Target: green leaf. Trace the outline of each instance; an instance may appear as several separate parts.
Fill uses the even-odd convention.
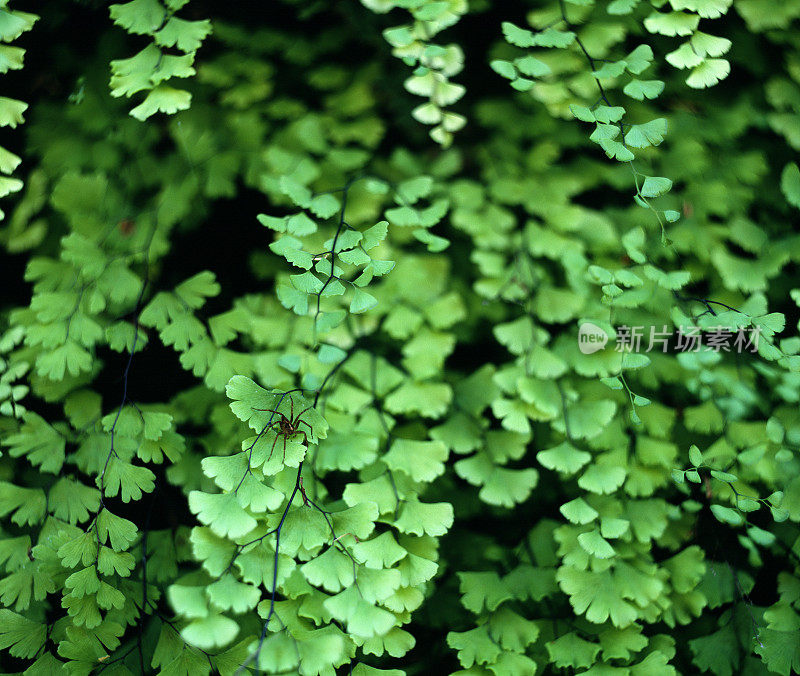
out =
[[[154,39],[157,44],[164,47],[176,47],[180,50],[187,53],[195,52],[201,45],[203,41],[211,32],[211,24],[210,20],[190,21],[175,16],[171,16],[160,30],[154,34]]]
[[[609,158],[615,159],[621,162],[629,162],[633,160],[635,156],[626,146],[616,140],[604,139],[598,142]]]
[[[384,463],[393,471],[400,471],[406,474],[416,481],[432,481],[444,472],[444,463],[448,456],[448,449],[444,444],[438,441],[415,441],[407,439],[396,439],[389,450],[382,458]]]
[[[582,121],[591,123],[596,121],[595,116],[591,109],[585,106],[571,104],[569,107],[574,116],[578,119]]]
[[[143,102],[131,110],[129,114],[142,122],[157,112],[163,112],[169,114],[188,109],[191,102],[191,94],[187,91],[178,89],[162,84],[152,89]]]
[[[64,344],[48,353],[41,353],[36,360],[36,373],[53,381],[63,380],[67,372],[73,377],[91,369],[92,360],[89,352],[72,340],[67,340]]]
[[[690,41],[692,49],[702,57],[707,56],[718,57],[728,52],[732,45],[732,42],[726,38],[718,37],[704,33],[700,31],[696,31],[693,35]]]
[[[690,41],[685,43],[680,48],[666,55],[666,60],[673,66],[677,68],[694,68],[703,62],[703,54],[699,54]]]
[[[414,204],[420,199],[429,195],[433,185],[433,179],[428,176],[419,176],[412,179],[409,179],[400,183],[397,188],[397,197],[400,202],[405,205]]]
[[[71,524],[82,522],[89,518],[89,514],[96,511],[100,503],[100,491],[63,476],[51,488],[48,497],[49,508],[55,517]]]
[[[644,26],[651,33],[659,34],[669,36],[684,36],[692,34],[697,28],[700,18],[698,15],[679,12],[660,13],[654,10],[644,21]]]
[[[143,434],[145,439],[156,441],[160,439],[165,432],[171,429],[172,415],[163,412],[149,411],[142,411],[143,423]]]
[[[800,625],[796,620],[797,616],[793,613],[795,621],[790,625],[790,630],[786,631],[772,629],[770,624],[768,628],[760,631],[760,642],[753,650],[762,657],[768,669],[783,676],[788,676],[800,670],[800,648],[797,643],[796,638],[797,631]]]
[[[181,300],[193,309],[198,309],[204,305],[207,298],[214,297],[220,293],[220,286],[217,282],[214,273],[207,271],[202,271],[180,283],[175,288],[175,292]]]
[[[595,108],[593,112],[593,116],[596,121],[602,123],[612,123],[620,121],[625,113],[625,109],[619,106],[610,107],[602,105]]]
[[[502,60],[493,60],[490,64],[490,68],[503,77],[510,79],[516,78],[516,70],[514,66],[511,62]]]
[[[672,188],[672,180],[662,177],[653,177],[647,176],[645,179],[640,189],[640,193],[643,197],[652,198],[666,194]]]
[[[435,253],[443,251],[449,246],[450,242],[446,239],[433,234],[427,230],[419,228],[421,229],[415,229],[412,234],[417,240],[427,245],[428,250]]]
[[[630,531],[631,524],[628,520],[624,519],[603,516],[601,520],[600,528],[601,534],[604,538],[620,538]],[[641,537],[645,528],[650,526],[650,524],[645,524],[647,514],[638,524],[637,531],[639,531],[638,535]],[[642,506],[646,507],[647,503]]]
[[[181,636],[191,645],[206,651],[227,645],[235,638],[240,629],[239,624],[235,621],[225,616],[211,613],[209,616],[191,622],[181,630]]]
[[[413,499],[403,503],[400,509],[400,515],[396,522],[396,526],[401,533],[406,533],[420,536],[424,535],[439,536],[444,534],[452,526],[454,519],[453,507],[448,503],[423,503]]]
[[[359,288],[354,288],[352,297],[349,308],[349,311],[354,314],[363,313],[377,305],[378,301],[374,296]]]
[[[643,44],[637,47],[625,57],[625,68],[631,73],[637,75],[649,68],[653,60],[654,56],[652,49],[649,45]]]
[[[641,0],[614,0],[608,5],[607,10],[610,15],[621,15],[630,14],[640,1]]]
[[[112,457],[107,464],[104,475],[96,480],[98,487],[104,489],[104,496],[113,497],[119,494],[123,502],[141,499],[143,492],[151,492],[154,487],[155,476],[152,471],[145,467],[137,466],[121,460],[117,457]]]
[[[386,406],[388,411],[395,414],[408,414],[416,412],[424,417],[435,418],[444,414],[452,398],[452,389],[444,383],[417,383],[406,381],[386,398]]]
[[[135,524],[128,520],[113,514],[107,509],[103,509],[99,514],[97,518],[97,530],[101,544],[109,543],[115,552],[120,552],[126,550],[138,538],[138,530]]]
[[[155,85],[168,80],[173,77],[186,78],[193,76],[196,72],[193,66],[194,56],[191,54],[180,55],[182,56],[162,54],[160,59],[150,77],[150,82]]]
[[[701,17],[715,19],[725,15],[734,0],[671,0],[671,4],[675,10],[687,9],[696,13]]]
[[[534,46],[535,42],[533,33],[526,29],[522,29],[509,22],[502,22],[502,29],[505,39],[510,43],[519,47],[529,47]]]
[[[545,467],[551,470],[555,470],[565,474],[574,474],[578,471],[591,460],[591,455],[585,451],[580,450],[576,448],[570,443],[565,441],[555,447],[539,452],[536,457],[539,462]]]
[[[492,636],[497,637],[501,646],[506,650],[522,652],[530,645],[536,641],[540,632],[539,628],[535,622],[525,619],[515,612],[504,606],[492,614],[490,620]]]
[[[578,535],[578,541],[582,548],[588,553],[600,559],[606,559],[614,557],[616,553],[612,546],[603,538],[598,529],[592,530]]]
[[[0,649],[8,649],[10,654],[15,657],[32,659],[44,645],[46,638],[46,626],[28,619],[7,609],[0,609]]]
[[[366,638],[387,633],[395,625],[396,619],[393,614],[366,601],[355,586],[351,586],[333,596],[326,599],[323,604],[333,617],[345,624],[348,633],[357,636]]]
[[[725,625],[719,630],[709,635],[690,640],[689,645],[694,656],[692,661],[698,668],[709,671],[720,676],[731,676],[738,672],[740,663],[739,645],[733,627],[729,625]]]
[[[754,526],[751,526],[747,531],[748,536],[756,543],[764,547],[769,547],[775,543],[776,537],[773,533]]]
[[[570,31],[562,31],[551,26],[541,31],[534,34],[533,39],[533,46],[546,47],[565,48],[572,44],[575,40],[576,36],[574,32]]]
[[[634,625],[623,629],[610,628],[602,631],[599,636],[604,660],[615,659],[622,659],[626,660],[630,659],[631,654],[637,653],[648,645],[648,639],[642,635],[640,626]]]
[[[388,221],[379,221],[376,225],[372,226],[363,232],[362,247],[368,251],[376,246],[387,237],[388,229]]]
[[[309,271],[298,275],[291,275],[290,278],[292,285],[298,290],[307,294],[318,294],[323,291],[324,283],[315,274]]]
[[[639,101],[646,99],[656,99],[663,91],[665,86],[663,81],[657,80],[642,80],[634,79],[623,88],[624,94]]]
[[[114,4],[109,7],[110,16],[116,24],[121,26],[131,33],[138,34],[153,34],[162,24],[166,15],[164,8],[157,0],[133,0],[123,4]]]
[[[3,6],[3,19],[0,25],[0,39],[6,42],[13,41],[32,28],[35,22],[39,17],[30,13],[19,11],[9,11]]]
[[[603,428],[610,423],[617,409],[616,404],[609,400],[582,401],[567,406],[567,417],[569,418],[570,432],[572,439],[592,439],[602,432]],[[566,433],[566,428],[563,419],[553,422],[553,428],[562,433]]]
[[[598,517],[599,513],[581,498],[577,498],[562,505],[559,509],[564,516],[572,523],[580,525],[584,525],[589,523]]]
[[[46,508],[46,497],[42,489],[24,488],[5,482],[0,482],[0,516],[5,516],[12,512],[11,521],[18,525],[33,524],[38,522],[44,517]]]
[[[626,61],[618,61],[616,62],[605,62],[602,67],[592,72],[592,75],[599,80],[608,79],[613,79],[618,77],[625,71]]]
[[[354,555],[369,568],[381,569],[391,567],[398,562],[407,556],[408,552],[398,545],[391,533],[386,532],[378,536],[366,541],[357,543],[352,549]]]
[[[64,584],[66,589],[70,590],[68,595],[78,598],[89,595],[93,595],[99,592],[102,582],[98,579],[96,569],[92,566],[88,566],[78,571],[74,572],[66,578]]]
[[[691,278],[689,271],[681,270],[667,273],[648,264],[644,269],[645,275],[650,279],[656,282],[659,287],[670,290],[674,290],[679,289],[688,284]],[[712,421],[717,419],[718,412],[709,401],[709,406],[698,407],[694,410],[687,409],[687,417],[691,421],[686,425],[691,429],[698,429],[694,425],[702,425],[704,420]]]
[[[601,648],[598,644],[581,639],[575,632],[571,632],[545,644],[551,661],[557,668],[584,668],[592,666]]]
[[[563,565],[556,574],[560,587],[570,597],[570,601],[576,613],[585,615],[590,622],[600,623],[610,619],[614,626],[620,628],[630,625],[637,618],[637,612],[632,604],[625,600],[624,595],[629,596],[632,588],[630,579],[625,580],[619,575],[615,575],[609,570],[595,572]]]
[[[734,482],[739,479],[734,475],[729,473],[716,470],[711,470],[710,473],[712,477],[718,480],[726,482]]]
[[[28,411],[23,417],[23,424],[17,433],[8,435],[1,443],[8,448],[10,457],[19,457],[25,455],[31,464],[39,466],[42,472],[58,474],[64,462],[66,438],[38,415]]]
[[[551,67],[533,56],[529,55],[515,60],[514,64],[519,71],[525,75],[535,78],[540,78],[545,77],[551,74]],[[511,77],[499,71],[498,71],[503,77]]]
[[[323,219],[329,218],[335,214],[340,210],[340,204],[338,199],[334,196],[330,194],[324,194],[313,198],[308,207],[314,214]]]
[[[274,253],[285,258],[290,263],[298,267],[308,270],[313,266],[313,256],[302,249],[303,241],[291,236],[284,236],[269,245],[270,250]]]
[[[697,89],[711,87],[727,77],[730,72],[730,65],[728,61],[724,59],[717,59],[707,58],[698,66],[694,68],[689,76],[686,80],[686,84],[690,87]]]
[[[360,663],[358,663],[352,671],[353,676],[404,676],[404,672],[398,669],[380,669]],[[395,656],[394,652],[390,653]]]
[[[519,469],[509,469],[501,467],[495,467],[484,483],[478,497],[485,503],[510,508],[527,500],[538,483],[538,472],[533,468]]]
[[[796,163],[788,163],[784,168],[781,175],[781,189],[788,202],[792,205],[800,209],[800,169]]]
[[[461,602],[465,608],[478,615],[485,611],[495,611],[503,602],[513,599],[513,595],[508,587],[495,572],[459,572],[460,590],[462,595]]]
[[[657,146],[662,142],[667,130],[667,123],[665,118],[657,118],[647,123],[638,125],[632,125],[625,137],[625,141],[627,145],[637,148],[642,148],[650,146]],[[666,182],[669,179],[659,179]],[[647,177],[644,182],[647,183],[647,179],[652,177]]]
[[[488,626],[485,624],[477,628],[462,632],[456,632],[452,631],[447,634],[447,645],[457,651],[459,661],[464,668],[468,669],[476,664],[484,664],[493,663],[500,655],[502,649],[493,641],[488,632]]]
[[[23,113],[27,110],[28,106],[26,103],[5,97],[0,97],[0,127],[4,127],[9,126],[13,128],[24,122]],[[14,188],[6,187],[6,194],[17,191],[22,188],[21,184],[18,188]],[[16,185],[12,179],[6,179],[5,183],[9,186]]]
[[[257,525],[256,520],[241,507],[233,493],[221,494],[210,494],[192,490],[189,495],[189,507],[202,523],[209,526],[213,532],[221,537],[237,538],[247,534]]]
[[[377,505],[373,503],[366,502],[356,504],[342,511],[335,512],[330,515],[336,531],[342,533],[350,533],[359,539],[364,540],[374,531],[374,521],[378,518]]]
[[[595,462],[588,468],[578,480],[578,485],[582,488],[591,492],[599,494],[605,494],[612,493],[621,486],[625,479],[626,475],[626,468],[606,462]]]
[[[151,76],[158,64],[161,56],[161,51],[151,43],[134,56],[129,58],[111,61],[112,76],[110,81],[111,95],[115,97],[130,96],[140,91],[149,90],[152,86]]]
[[[720,522],[729,524],[735,526],[741,525],[745,520],[737,510],[717,504],[711,505],[711,510],[714,515]]]
[[[228,573],[207,587],[205,592],[213,606],[222,611],[231,611],[238,614],[254,609],[261,597],[259,589],[255,586],[237,581],[233,575]]]
[[[101,574],[109,576],[115,574],[125,577],[129,576],[136,563],[133,555],[128,552],[115,552],[111,549],[107,547],[101,547],[97,559],[97,569]]]

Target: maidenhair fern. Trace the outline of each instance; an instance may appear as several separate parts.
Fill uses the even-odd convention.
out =
[[[111,95],[117,97],[129,97],[141,91],[148,91],[147,97],[129,113],[142,121],[157,112],[173,113],[189,108],[191,95],[188,91],[166,84],[174,78],[186,78],[196,74],[193,66],[196,52],[211,31],[210,20],[187,20],[175,14],[187,4],[188,0],[135,0],[126,3],[110,5],[109,11],[114,23],[122,27],[131,34],[148,36],[153,41],[133,57],[111,61]]]
[[[436,142],[446,147],[452,143],[453,133],[461,129],[466,122],[465,116],[444,109],[459,100],[464,94],[464,86],[450,81],[451,77],[458,75],[464,67],[464,52],[458,44],[440,45],[430,42],[438,33],[456,23],[467,10],[467,0],[424,1],[414,0],[361,0],[364,5],[375,12],[384,13],[396,8],[404,8],[412,14],[413,22],[392,27],[384,30],[383,35],[393,49],[393,54],[414,68],[413,75],[405,80],[405,89],[413,94],[427,98],[427,102],[414,107],[412,115],[421,123],[433,126],[429,134]]]
[[[39,16],[30,13],[9,8],[7,1],[0,3],[0,63],[0,74],[6,74],[12,70],[22,69],[25,52],[23,48],[11,44],[24,33],[31,30]],[[0,146],[0,179],[0,197],[19,191],[23,185],[21,180],[10,176],[20,165],[21,159],[18,155]],[[24,121],[23,115],[29,105],[13,98],[3,97],[0,101],[0,127],[8,127],[15,128]],[[0,210],[0,220],[5,216]]]
[[[796,673],[800,668],[800,471],[800,342],[794,332],[800,293],[792,280],[800,245],[792,226],[800,203],[797,4],[746,0],[547,0],[531,6],[451,0],[213,6],[169,0],[134,0],[105,9],[92,1],[36,6],[42,18],[0,7],[3,46],[10,93],[32,103],[23,134],[17,128],[4,167],[8,198],[0,328],[0,664],[9,674],[399,674],[509,675],[548,674]],[[10,123],[18,123],[24,106],[9,97]]]

